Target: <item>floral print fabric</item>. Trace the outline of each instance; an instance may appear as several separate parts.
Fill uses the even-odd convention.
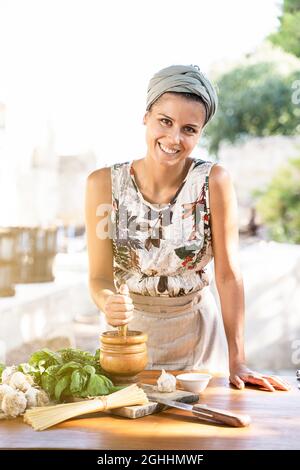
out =
[[[209,285],[210,281],[206,267],[213,257],[212,251],[208,183],[209,173],[214,163],[198,159],[194,159],[184,180],[169,204],[153,204],[145,200],[136,183],[132,166],[132,162],[118,163],[111,166],[112,195],[111,232],[114,259],[113,264],[115,284],[117,289],[125,282],[131,292],[147,296],[163,296],[174,297],[186,295]]]

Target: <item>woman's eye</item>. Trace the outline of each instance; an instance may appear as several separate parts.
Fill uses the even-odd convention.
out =
[[[172,122],[170,120],[166,118],[163,118],[159,121],[162,123],[167,125]],[[189,127],[184,128],[190,133],[194,133],[196,132],[195,129],[188,126]]]
[[[190,132],[195,133],[195,129],[190,127],[185,128],[189,131],[187,132]]]

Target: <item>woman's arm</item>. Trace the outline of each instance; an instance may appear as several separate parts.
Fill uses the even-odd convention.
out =
[[[245,362],[244,343],[244,294],[243,281],[239,263],[239,245],[238,222],[237,204],[233,186],[230,178],[226,170],[219,165],[214,165],[211,170],[209,181],[209,191],[211,214],[212,243],[214,258],[216,284],[220,298],[224,326],[228,344],[229,360],[229,364],[233,365],[237,362]]]
[[[209,180],[209,192],[211,216],[212,243],[214,258],[216,284],[220,299],[223,321],[228,345],[230,377],[230,381],[239,388],[243,388],[245,382],[261,385],[273,392],[275,387],[286,391],[289,387],[280,379],[272,376],[264,376],[247,368],[245,364],[244,339],[244,314],[245,306],[243,281],[239,263],[239,246],[238,213],[235,191],[229,173],[217,163],[211,170]]]
[[[109,324],[116,326],[126,324],[131,319],[133,307],[133,303],[127,293],[117,294],[114,283],[113,270],[113,255],[111,234],[109,234],[109,228],[108,221],[111,210],[111,183],[110,168],[102,168],[91,173],[87,180],[86,186],[85,209],[86,237],[89,262],[89,285],[91,296],[97,306],[106,316]]]
[[[102,168],[91,173],[87,180],[86,186],[85,209],[86,235],[89,264],[89,285],[91,296],[98,307],[102,310],[108,296],[115,293],[115,289],[113,277],[113,264],[112,241],[108,236],[106,239],[101,239],[97,233],[97,228],[103,224],[103,229],[108,231],[108,226],[104,225],[104,219],[108,218],[111,207],[111,189],[108,184],[109,168]],[[108,211],[101,216],[97,214],[97,210],[107,206]]]

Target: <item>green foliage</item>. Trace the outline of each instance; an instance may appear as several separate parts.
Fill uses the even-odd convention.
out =
[[[31,359],[30,357],[29,364],[33,367],[38,367],[41,369],[39,370],[44,370],[53,365],[62,364],[62,360],[60,356],[57,352],[53,352],[46,348],[43,349],[38,351],[32,354]]]
[[[99,363],[99,349],[93,356],[91,353],[77,349],[68,348],[53,352],[45,348],[34,353],[30,358],[28,364],[22,364],[18,367],[23,371],[32,375],[36,383],[44,389],[53,400],[62,401],[71,396],[84,398],[91,396],[107,395],[121,388],[114,386],[111,380],[104,375]]]
[[[6,366],[4,364],[0,363],[0,383],[1,381],[2,373]]]
[[[223,75],[216,83],[219,91],[219,107],[215,117],[205,130],[205,137],[208,143],[209,151],[217,155],[221,142],[228,142],[233,143],[248,136],[267,136],[276,134],[287,135],[293,135],[300,132],[300,106],[293,104],[291,97],[293,92],[292,85],[295,81],[300,79],[300,70],[292,73],[288,76],[282,76],[277,72],[275,63],[259,63],[241,67],[238,67]]]
[[[270,235],[272,239],[279,242],[300,243],[300,158],[289,161],[287,165],[283,167],[276,173],[271,182],[265,191],[256,191],[255,195],[258,200],[256,208],[262,219],[265,223]]]
[[[300,0],[284,0],[284,11],[288,13],[294,13],[298,11],[300,11]]]
[[[283,7],[283,13],[280,18],[280,26],[278,32],[271,34],[268,38],[274,45],[279,46],[287,52],[291,53],[300,58],[300,0],[284,0]]]

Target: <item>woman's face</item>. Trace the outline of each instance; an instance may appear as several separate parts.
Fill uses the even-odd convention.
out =
[[[199,140],[205,122],[206,114],[204,105],[196,101],[192,101],[177,94],[167,92],[160,97],[153,105],[150,111],[146,112],[144,119],[144,123],[146,127],[147,156],[162,164],[178,163],[187,159]]]

